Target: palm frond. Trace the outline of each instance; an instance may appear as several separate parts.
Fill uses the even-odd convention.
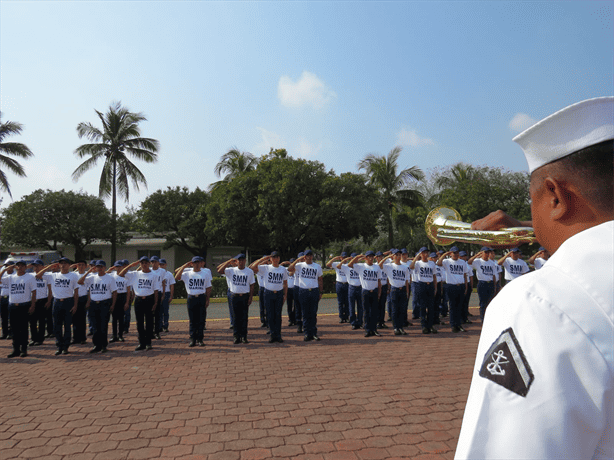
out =
[[[1,189],[7,192],[11,198],[12,200],[12,194],[9,187],[8,180],[5,173],[4,172],[0,170],[0,189]]]
[[[78,166],[72,174],[73,181],[77,181],[80,177],[95,166],[97,162],[100,157],[98,154],[97,156],[93,156],[84,161],[81,165]]]
[[[2,152],[9,155],[16,156],[23,158],[27,158],[33,156],[33,154],[29,148],[25,144],[19,143],[0,143],[0,152]]]
[[[11,158],[4,155],[0,155],[0,166],[4,168],[5,167],[15,174],[21,177],[25,177],[26,175],[25,171],[21,164],[15,160]]]

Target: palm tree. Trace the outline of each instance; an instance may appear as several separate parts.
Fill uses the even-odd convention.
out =
[[[373,154],[368,154],[359,162],[358,166],[359,170],[364,170],[368,179],[368,183],[376,187],[379,191],[385,203],[387,203],[388,209],[385,214],[388,233],[388,241],[389,247],[393,247],[394,243],[393,228],[393,210],[398,208],[402,205],[411,206],[416,206],[420,204],[422,199],[422,195],[419,191],[407,188],[412,181],[420,181],[424,179],[424,174],[421,169],[416,166],[404,169],[398,173],[399,166],[398,161],[402,148],[397,146],[389,152],[387,156],[380,156]]]
[[[457,163],[451,167],[447,175],[443,175],[437,178],[435,184],[438,188],[443,189],[449,188],[469,182],[473,181],[476,177],[476,171],[474,167],[470,165],[466,165],[462,163]]]
[[[150,163],[157,162],[158,140],[140,137],[139,123],[147,119],[142,113],[131,113],[128,108],[121,106],[121,102],[115,102],[110,105],[108,112],[104,114],[95,110],[102,123],[102,130],[89,123],[83,122],[76,127],[79,138],[86,137],[91,143],[82,145],[73,152],[80,158],[90,156],[73,172],[72,177],[75,182],[86,172],[94,167],[102,157],[104,162],[99,185],[99,197],[104,198],[112,197],[112,221],[111,256],[112,262],[116,257],[116,247],[117,225],[116,202],[118,194],[128,202],[129,196],[129,180],[138,192],[140,183],[147,188],[147,181],[142,172],[130,161],[130,157]]]
[[[25,177],[26,173],[20,163],[9,156],[15,156],[23,158],[27,158],[34,155],[25,144],[19,143],[11,143],[3,142],[7,136],[21,134],[23,127],[21,123],[8,121],[1,124],[2,113],[0,111],[0,168],[0,189],[6,191],[12,199],[12,196],[7,177],[3,169],[7,169],[21,177]]]
[[[221,157],[219,162],[215,166],[214,171],[217,177],[220,177],[225,174],[224,178],[220,181],[213,183],[208,187],[210,191],[240,175],[245,172],[254,171],[258,163],[258,159],[252,154],[248,152],[241,152],[235,147],[233,147]]]

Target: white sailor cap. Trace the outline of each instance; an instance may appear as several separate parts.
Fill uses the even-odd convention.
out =
[[[542,166],[585,148],[614,138],[614,96],[590,99],[571,105],[543,119],[513,138],[513,141],[519,144],[523,150],[527,160],[530,173]]]

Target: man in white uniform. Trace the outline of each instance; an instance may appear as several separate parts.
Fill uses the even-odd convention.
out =
[[[529,272],[529,268],[527,264],[520,257],[520,251],[518,248],[514,248],[510,251],[497,262],[497,264],[505,269],[505,278],[506,282],[511,281]]]
[[[529,265],[533,265],[535,267],[535,271],[541,269],[547,261],[549,259],[550,255],[544,247],[540,247],[538,250],[527,262]]]
[[[480,308],[480,316],[483,322],[487,308],[494,297],[496,281],[497,265],[494,261],[490,259],[490,255],[494,252],[492,248],[488,247],[482,247],[480,251],[468,260],[467,264],[476,271],[476,276],[478,280],[477,290],[479,298]]]
[[[14,273],[8,277],[9,293],[9,312],[10,324],[13,337],[13,352],[6,357],[11,358],[18,356],[27,357],[28,335],[28,315],[34,314],[36,299],[36,281],[34,276],[30,273],[26,273],[26,263],[21,260],[16,262],[16,268]]]
[[[9,322],[9,295],[8,276],[12,274],[14,269],[14,261],[10,261],[5,263],[3,268],[0,272],[1,290],[0,311],[1,319],[2,335],[0,336],[0,340],[11,339],[11,334]]]
[[[288,267],[288,274],[299,272],[299,294],[301,305],[303,311],[304,341],[320,340],[317,334],[317,317],[318,305],[323,293],[323,283],[322,270],[319,264],[313,262],[313,252],[308,248],[302,257],[299,258]]]
[[[273,251],[270,256],[266,256],[252,263],[250,267],[262,280],[264,287],[264,299],[267,319],[270,332],[269,343],[284,343],[281,334],[281,321],[283,305],[287,297],[288,288],[287,284],[288,276],[288,270],[284,267],[280,265],[280,255],[277,251]]]
[[[553,255],[541,270],[527,274],[504,287],[491,304],[489,314],[481,333],[473,376],[456,453],[456,459],[605,459],[614,457],[614,212],[613,181],[614,97],[606,97],[584,101],[566,108],[537,123],[514,139],[523,149],[529,165],[532,221],[524,224],[533,225],[537,239]],[[473,228],[483,230],[517,226],[522,223],[498,211],[472,224]]]
[[[211,270],[204,268],[205,260],[202,256],[194,256],[191,260],[180,267],[175,276],[175,281],[183,281],[188,295],[187,302],[187,308],[189,319],[189,347],[193,347],[197,345],[204,346],[204,329],[205,325],[206,311],[209,305],[212,286],[212,279]],[[184,270],[188,267],[192,267],[192,270]]]
[[[255,280],[254,272],[246,266],[246,255],[242,253],[218,266],[218,274],[225,274],[231,293],[231,298],[234,315],[234,344],[238,344],[242,343],[247,344],[248,316],[249,307],[252,303]]]
[[[365,337],[379,336],[377,329],[379,313],[379,299],[381,295],[381,279],[382,275],[380,266],[374,263],[375,255],[375,251],[369,250],[364,255],[360,254],[356,256],[348,263],[348,267],[355,270],[358,273],[361,284],[361,301],[363,308],[365,324]],[[360,259],[364,259],[365,263],[358,263]]]

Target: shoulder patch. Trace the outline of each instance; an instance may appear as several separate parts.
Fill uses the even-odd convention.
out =
[[[511,327],[502,332],[498,338],[491,346],[485,355],[479,374],[482,377],[492,381],[523,397],[527,395],[534,378],[532,371]]]

